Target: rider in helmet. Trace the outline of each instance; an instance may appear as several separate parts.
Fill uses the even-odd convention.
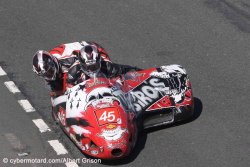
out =
[[[58,75],[60,69],[59,68],[58,60],[54,57],[48,52],[46,51],[40,50],[38,51],[37,51],[33,58],[33,71],[39,76],[43,77],[45,80],[50,81],[51,81],[55,80]]]
[[[105,50],[97,44],[92,42],[91,42],[81,41],[83,42],[78,42],[63,44],[53,49],[49,52],[41,50],[37,51],[33,58],[33,71],[39,76],[43,77],[47,83],[50,87],[51,91],[51,95],[55,95],[55,94],[59,95],[63,93],[64,93],[63,86],[64,81],[66,79],[65,75],[66,75],[70,67],[76,62],[77,58],[75,54],[72,53],[77,52],[75,53],[80,52],[81,48],[87,45],[91,44],[96,46],[99,52],[100,52],[106,55],[102,58],[104,59],[108,61],[109,61],[109,58]]]
[[[107,57],[106,53],[100,51],[95,44],[91,44],[84,46],[80,51],[75,53],[77,55],[78,59],[70,69],[69,68],[67,82],[68,82],[68,86],[72,86],[77,84],[85,80],[94,76],[95,75],[100,71],[103,73],[108,77],[113,77],[117,76],[121,74],[124,74],[130,71],[140,70],[139,68],[126,65],[122,65],[113,63],[108,59],[105,58]]]
[[[62,90],[63,90],[63,74],[61,65],[59,63],[58,59],[48,52],[43,50],[38,50],[40,51],[37,51],[33,58],[33,71],[39,76],[45,79],[46,82],[47,80],[47,84],[50,86],[51,92],[58,92]]]

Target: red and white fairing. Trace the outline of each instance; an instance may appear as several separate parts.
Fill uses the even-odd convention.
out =
[[[121,77],[109,79],[105,77],[101,76],[90,79],[73,87],[68,89],[65,95],[52,100],[54,108],[53,112],[55,117],[59,122],[66,133],[84,153],[96,158],[109,159],[115,159],[127,156],[133,148],[136,142],[138,130],[137,127],[143,124],[144,128],[168,124],[176,121],[185,119],[193,113],[193,105],[191,85],[186,73],[185,69],[178,65],[171,65],[169,66],[163,66],[135,72],[129,72]],[[143,119],[143,122],[138,122],[140,115]]]
[[[117,83],[104,77],[91,79],[73,87],[68,90],[67,96],[65,96],[66,99],[65,118],[60,117],[62,124],[70,120],[75,123],[67,122],[71,125],[64,124],[66,132],[75,142],[80,149],[85,153],[92,156],[105,159],[111,159],[124,157],[130,152],[134,145],[136,137],[136,125],[134,112],[126,106],[123,106],[124,102],[124,93],[117,87],[119,87]],[[62,114],[59,112],[61,117]]]

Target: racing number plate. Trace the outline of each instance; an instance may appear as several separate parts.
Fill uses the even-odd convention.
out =
[[[120,118],[120,116],[119,112],[117,108],[103,108],[105,109],[101,109],[95,110],[95,113],[98,123],[100,126],[106,124],[113,123],[117,123],[118,118]]]

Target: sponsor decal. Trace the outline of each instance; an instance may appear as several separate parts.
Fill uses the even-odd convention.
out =
[[[87,87],[85,88],[89,88],[92,87],[96,85],[106,84],[107,83],[100,80],[96,80],[96,81],[92,83],[88,83],[88,81],[85,86]]]
[[[140,78],[138,77],[144,77],[145,73],[134,72],[130,72],[126,74],[125,73],[124,79],[127,80],[133,80],[139,82],[140,82]]]
[[[185,92],[186,88],[185,83],[185,76],[181,76],[181,79],[178,74],[174,73],[170,73],[166,75],[164,75],[168,72],[163,72],[165,73],[162,77],[158,77],[154,76],[152,76],[158,74],[162,74],[164,73],[157,72],[153,72],[153,74],[150,78],[147,79],[139,85],[133,89],[130,93],[132,95],[133,99],[133,105],[135,109],[137,112],[145,110],[150,106],[159,100],[163,97],[167,95],[173,97],[176,103],[180,101],[183,94],[182,92]]]
[[[158,78],[149,78],[143,82],[138,86],[131,92],[134,102],[133,104],[135,108],[136,111],[140,111],[149,107],[149,106],[163,96],[154,88],[156,87],[160,88],[164,88],[165,86],[164,82],[163,82]]]
[[[98,134],[98,136],[102,137],[107,140],[109,141],[113,140],[117,140],[120,139],[127,130],[128,129],[123,129],[119,126],[116,128],[111,130],[107,129],[103,129],[101,134]]]
[[[110,107],[110,103],[102,101],[98,101],[100,102],[96,104],[95,107],[98,108],[106,108]]]
[[[110,124],[105,127],[108,129],[113,129],[117,127],[115,124]]]

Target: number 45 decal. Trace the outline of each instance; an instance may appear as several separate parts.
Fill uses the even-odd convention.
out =
[[[102,115],[100,116],[99,120],[101,121],[102,120],[106,122],[106,120],[109,122],[113,122],[114,121],[116,117],[115,116],[114,111],[109,111],[107,115],[107,111],[104,111]]]
[[[105,108],[107,109],[103,109],[97,110],[95,111],[97,120],[99,124],[100,125],[107,124],[113,122],[111,123],[116,123],[116,121],[119,117],[120,119],[119,112],[116,108]]]

